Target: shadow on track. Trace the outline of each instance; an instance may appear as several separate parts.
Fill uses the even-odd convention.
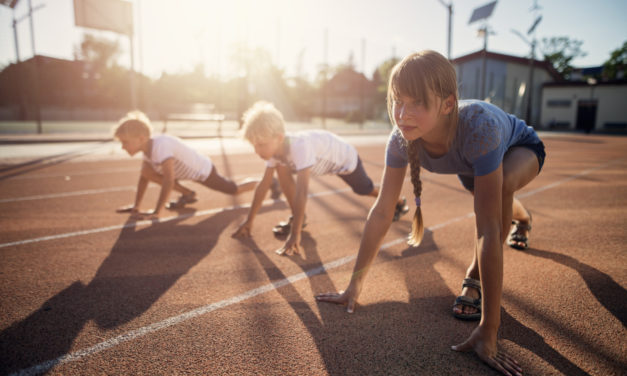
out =
[[[603,306],[625,326],[627,326],[627,291],[608,275],[591,266],[581,262],[570,256],[564,254],[543,250],[529,248],[525,252],[530,255],[551,260],[563,265],[577,272],[585,282],[591,292],[598,301]]]
[[[408,301],[388,301],[358,306],[354,314],[345,313],[345,308],[322,302],[316,302],[318,314],[308,303],[312,297],[303,297],[291,283],[276,290],[291,307],[294,313],[307,329],[317,348],[327,373],[331,375],[364,374],[446,374],[495,375],[499,374],[485,365],[473,354],[456,353],[450,350],[450,346],[463,341],[477,324],[454,319],[451,314],[453,295],[435,267],[440,258],[432,233],[427,231],[420,248],[409,247],[399,253],[382,249],[376,261],[377,268],[395,268],[404,280],[404,284],[391,284],[395,294],[399,289],[408,291]],[[500,338],[509,340],[533,353],[564,374],[576,375],[588,374],[546,343],[542,337],[503,310]],[[304,271],[323,266],[317,250],[317,243],[305,230],[302,234],[304,258],[291,257]],[[241,240],[250,248],[271,281],[278,281],[287,277],[273,262],[274,254],[269,256],[258,247],[252,239]],[[338,290],[327,273],[309,277],[312,294]],[[418,271],[408,271],[406,265],[410,258],[420,258],[410,262],[421,265]],[[366,281],[361,300],[367,299],[369,284],[375,283]],[[256,333],[256,338],[263,337],[263,333]],[[272,344],[258,344],[266,347]]]
[[[176,220],[160,223],[138,230],[132,225],[122,230],[108,257],[103,261],[92,280],[86,285],[80,281],[75,282],[48,300],[34,313],[0,333],[0,373],[5,374],[45,362],[46,366],[39,368],[37,373],[46,372],[59,361],[59,357],[67,354],[86,323],[93,320],[99,327],[108,330],[128,323],[144,313],[186,273],[213,250],[221,233],[238,213],[220,213],[194,225],[185,225]]]

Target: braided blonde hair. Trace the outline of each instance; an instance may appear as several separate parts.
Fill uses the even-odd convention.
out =
[[[428,50],[412,53],[399,62],[393,69],[390,76],[387,95],[387,106],[389,118],[396,127],[393,107],[394,99],[402,95],[419,100],[428,108],[432,105],[430,93],[443,100],[453,94],[455,101],[454,107],[449,115],[451,120],[448,124],[456,125],[458,115],[456,71],[450,61],[437,52]],[[408,239],[408,244],[414,246],[419,245],[424,235],[424,227],[420,204],[422,185],[420,178],[420,170],[421,166],[418,149],[418,139],[406,143],[407,153],[410,166],[411,181],[413,186],[417,207],[413,218],[412,229]],[[454,132],[449,132],[449,144],[454,136]]]

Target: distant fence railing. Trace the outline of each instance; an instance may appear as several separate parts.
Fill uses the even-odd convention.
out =
[[[218,126],[218,135],[221,135],[222,129],[222,124],[226,117],[225,114],[215,113],[213,114],[169,114],[164,117],[163,122],[163,126],[162,133],[166,133],[167,129],[168,121],[183,121],[206,122],[217,122]]]

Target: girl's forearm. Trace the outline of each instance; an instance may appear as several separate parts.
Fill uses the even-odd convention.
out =
[[[500,324],[500,315],[502,291],[503,279],[503,263],[502,246],[499,240],[499,236],[488,236],[478,240],[477,249],[478,253],[479,272],[483,290],[482,303],[482,313],[480,325],[492,329],[496,333]]]
[[[351,279],[351,283],[355,282],[361,284],[364,279],[366,274],[377,255],[384,237],[388,230],[392,222],[392,217],[373,209],[370,213],[366,222],[353,274]]]

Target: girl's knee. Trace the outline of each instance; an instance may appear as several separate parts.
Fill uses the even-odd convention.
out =
[[[507,197],[513,197],[514,194],[517,189],[519,189],[519,183],[515,177],[514,175],[504,173],[503,178],[502,195],[504,200]]]

